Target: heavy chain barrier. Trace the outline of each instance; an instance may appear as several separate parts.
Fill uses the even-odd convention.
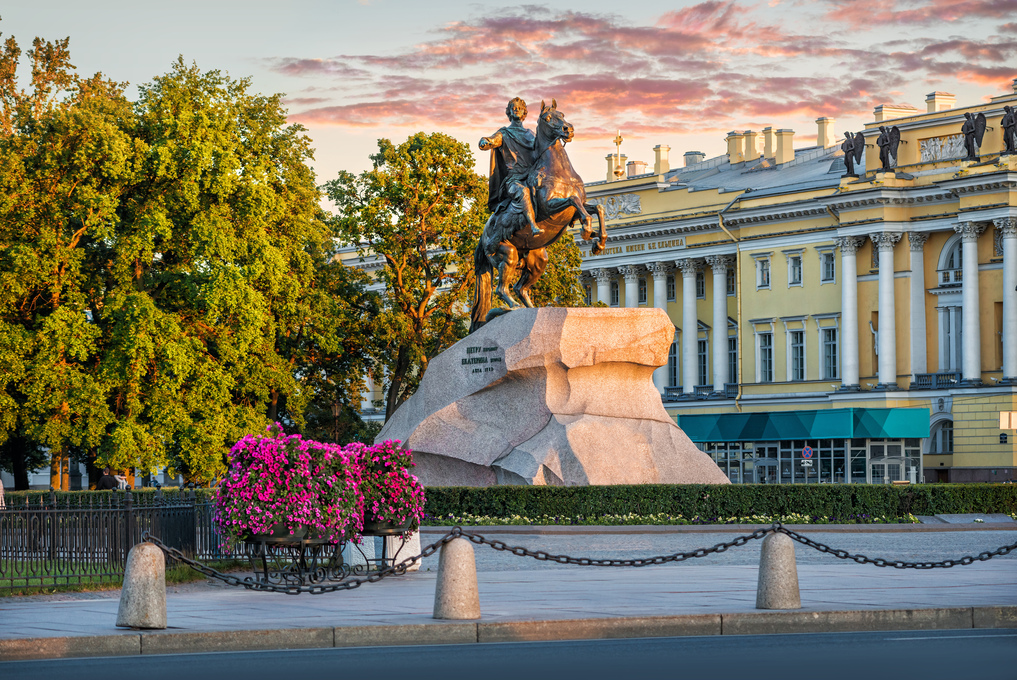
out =
[[[733,547],[738,547],[773,533],[781,533],[801,544],[838,558],[864,564],[901,569],[928,569],[970,565],[977,561],[987,561],[993,557],[1006,555],[1017,549],[1017,543],[1003,546],[993,551],[983,552],[976,556],[965,556],[956,560],[946,560],[938,562],[912,562],[869,557],[836,549],[788,529],[779,523],[713,546],[689,551],[636,559],[610,559],[582,558],[556,554],[515,546],[455,527],[438,540],[425,547],[419,554],[385,567],[362,578],[352,578],[339,583],[296,586],[271,584],[248,577],[243,578],[223,573],[185,556],[179,551],[164,544],[146,531],[141,537],[162,549],[166,555],[209,577],[230,585],[263,592],[274,592],[294,595],[303,593],[318,594],[356,589],[365,583],[375,583],[388,577],[404,575],[408,567],[435,553],[444,545],[457,538],[463,538],[479,545],[487,545],[495,550],[565,565],[611,567],[640,567],[678,562],[724,552]]]

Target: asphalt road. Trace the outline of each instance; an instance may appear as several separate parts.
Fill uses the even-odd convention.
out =
[[[471,678],[490,680],[628,679],[645,675],[655,678],[707,678],[711,680],[778,679],[869,680],[916,678],[923,680],[1014,680],[1017,676],[1017,630],[967,630],[955,631],[695,637],[618,640],[331,649],[33,661],[0,663],[0,676],[6,680],[28,680],[136,678],[162,680],[330,678],[412,678],[416,680]]]

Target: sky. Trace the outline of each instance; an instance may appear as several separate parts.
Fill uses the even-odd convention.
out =
[[[554,99],[577,133],[567,152],[585,181],[603,180],[616,131],[621,130],[623,155],[652,164],[656,144],[669,146],[672,167],[681,164],[684,151],[702,151],[709,157],[725,153],[727,131],[793,128],[796,147],[815,145],[818,117],[835,117],[835,134],[861,130],[879,103],[909,104],[924,112],[926,94],[939,90],[957,95],[957,106],[973,105],[1007,92],[1017,74],[1017,0],[744,0],[693,2],[560,0],[553,5],[399,0],[177,0],[171,3],[142,0],[0,0],[0,33],[27,48],[35,36],[51,40],[70,37],[71,61],[83,77],[98,72],[136,87],[167,71],[178,55],[206,70],[220,69],[235,78],[249,77],[256,93],[284,93],[290,121],[304,125],[316,148],[314,167],[321,183],[343,170],[367,171],[379,137],[399,143],[418,130],[443,132],[472,145],[480,172],[487,174],[487,153],[477,150],[477,141],[507,123],[504,104],[517,95],[529,103],[531,128],[541,101]]]

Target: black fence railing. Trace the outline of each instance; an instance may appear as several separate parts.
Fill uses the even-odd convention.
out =
[[[10,502],[0,512],[0,591],[18,588],[48,587],[57,585],[117,582],[122,577],[130,549],[141,540],[142,534],[147,531],[190,558],[209,560],[243,558],[240,552],[224,551],[213,521],[214,506],[209,501],[199,502],[192,493],[169,499],[163,498],[161,492],[141,503],[130,491],[88,503],[58,502],[53,493],[21,502]]]

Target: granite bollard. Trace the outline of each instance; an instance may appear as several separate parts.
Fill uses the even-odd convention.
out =
[[[795,558],[794,541],[783,533],[770,533],[762,542],[758,580],[756,609],[801,609],[801,603]]]
[[[126,567],[116,623],[117,627],[124,627],[146,629],[165,629],[167,624],[165,569],[165,557],[163,551],[152,543],[144,542],[134,546],[129,553]]]
[[[477,619],[481,616],[473,545],[467,539],[456,538],[441,547],[436,585],[433,618],[438,619],[464,620]]]

